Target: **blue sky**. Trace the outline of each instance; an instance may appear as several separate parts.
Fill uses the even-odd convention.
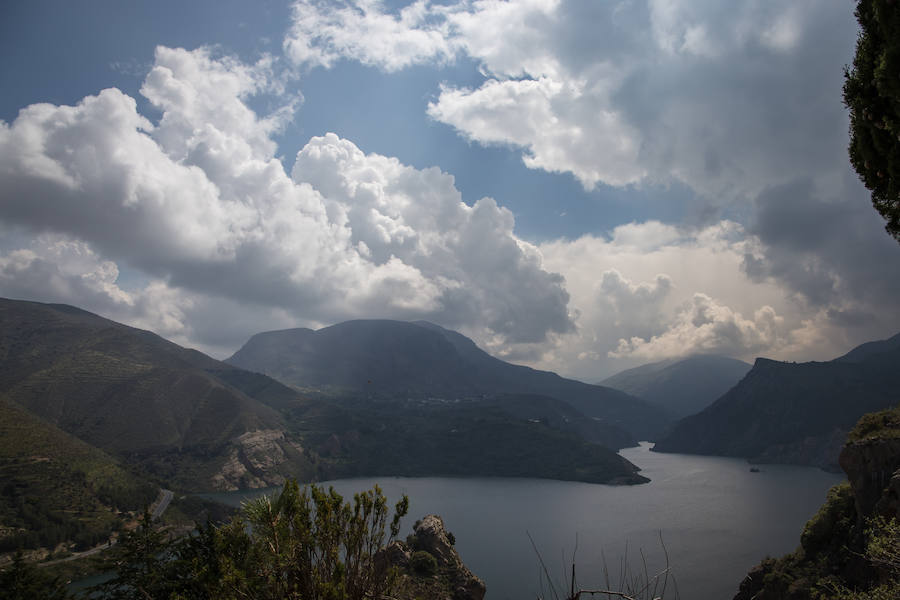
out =
[[[590,2],[480,0],[459,2],[289,2],[9,2],[0,23],[0,295],[75,304],[224,358],[256,331],[291,326],[321,326],[351,318],[427,319],[463,331],[498,356],[590,380],[648,361],[697,352],[803,360],[832,358],[857,343],[897,333],[900,249],[882,229],[846,159],[846,114],[840,102],[841,68],[851,60],[857,25],[846,2],[720,3],[677,0]]]
[[[338,68],[308,70],[291,88],[304,99],[300,109],[282,136],[277,136],[280,152],[288,164],[309,137],[333,132],[356,143],[362,150],[400,158],[404,163],[419,168],[437,166],[454,175],[458,187],[469,204],[484,196],[491,196],[515,212],[518,233],[534,241],[606,230],[634,219],[655,219],[677,223],[693,195],[689,189],[641,190],[602,186],[587,192],[574,177],[525,168],[518,154],[503,147],[485,147],[470,143],[425,114],[428,102],[436,99],[441,82],[451,81],[459,86],[476,86],[485,80],[474,60],[464,58],[438,69],[420,66],[392,74],[348,60]],[[46,2],[14,3],[3,27],[6,51],[0,59],[4,90],[0,118],[12,122],[21,107],[38,102],[73,104],[105,87],[117,87],[140,101],[139,88],[152,63],[156,45],[190,48],[208,45],[251,62],[267,51],[277,53],[290,23],[290,4],[286,2],[160,3],[126,3],[111,1],[82,3]],[[140,104],[142,113],[153,115],[153,108],[145,101]],[[666,197],[665,204],[655,201],[660,194]]]

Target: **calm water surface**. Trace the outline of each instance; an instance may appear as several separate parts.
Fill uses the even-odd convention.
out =
[[[405,493],[410,497],[410,511],[400,535],[406,536],[415,520],[429,513],[440,514],[457,539],[456,546],[466,564],[486,582],[488,600],[534,599],[541,594],[539,562],[528,538],[529,532],[553,576],[562,581],[570,567],[577,536],[577,578],[583,588],[602,584],[604,557],[610,573],[617,573],[627,547],[629,563],[637,568],[642,549],[651,571],[665,565],[658,537],[662,534],[682,600],[731,599],[747,570],[767,555],[777,556],[795,549],[804,523],[820,506],[828,489],[843,478],[814,468],[768,465],[753,474],[744,460],[715,457],[651,453],[647,443],[620,453],[639,467],[652,482],[637,486],[611,486],[533,479],[478,478],[363,478],[326,482],[346,497],[378,483],[392,502]],[[215,499],[236,505],[250,493],[214,494]]]

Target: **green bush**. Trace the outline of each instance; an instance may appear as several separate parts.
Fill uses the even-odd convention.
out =
[[[848,435],[848,442],[860,441],[866,439],[883,438],[896,438],[900,437],[900,407],[871,413],[863,415],[855,426]]]
[[[813,517],[807,522],[801,535],[801,545],[807,556],[811,558],[823,552],[831,557],[836,558],[840,561],[844,558],[842,549],[848,545],[851,532],[856,516],[853,493],[848,482],[842,482],[829,490],[825,503]]]
[[[437,561],[433,555],[425,551],[417,551],[412,554],[410,561],[410,564],[415,573],[422,576],[431,576],[435,574],[437,570]]]

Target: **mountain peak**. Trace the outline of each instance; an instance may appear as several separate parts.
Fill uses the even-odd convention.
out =
[[[900,349],[900,333],[884,340],[868,342],[860,345],[834,360],[842,362],[862,362],[876,355]]]
[[[616,390],[566,379],[554,373],[511,364],[491,356],[462,334],[430,323],[381,320],[358,320],[344,322],[309,333],[276,332],[256,335],[226,362],[247,369],[263,372],[295,387],[308,389],[313,388],[399,397],[438,397],[448,399],[475,398],[506,393],[543,395],[570,403],[586,415],[623,429],[642,439],[655,435],[666,421],[661,412],[636,399]]]
[[[689,356],[650,363],[620,372],[602,381],[601,384],[629,393],[667,410],[679,418],[698,412],[710,404],[736,384],[752,368],[749,364],[725,356],[709,354],[695,354]]]

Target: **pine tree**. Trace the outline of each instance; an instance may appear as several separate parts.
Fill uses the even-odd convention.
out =
[[[58,579],[44,573],[32,563],[26,562],[23,553],[20,549],[15,555],[12,565],[5,571],[0,574],[0,600],[66,600],[70,597],[66,591],[65,584]]]
[[[870,190],[873,205],[886,221],[886,230],[900,243],[900,3],[895,0],[859,0],[855,13],[861,28],[852,67],[846,70],[843,94],[844,103],[850,109],[850,161],[866,187]]]

